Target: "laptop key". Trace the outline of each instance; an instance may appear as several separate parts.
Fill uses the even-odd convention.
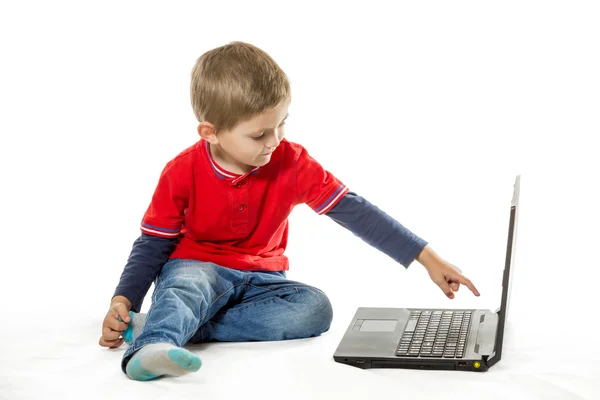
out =
[[[409,320],[404,331],[407,332],[413,332],[415,329],[417,322],[416,320]]]

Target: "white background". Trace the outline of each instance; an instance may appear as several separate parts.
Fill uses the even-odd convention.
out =
[[[334,305],[335,317],[321,354],[323,373],[339,377],[339,382],[366,377],[332,362],[331,357],[357,306],[496,308],[499,304],[512,185],[516,174],[522,174],[518,239],[507,347],[514,350],[534,349],[537,356],[557,354],[552,341],[563,338],[585,345],[578,355],[597,362],[576,361],[563,345],[561,354],[579,370],[567,376],[579,381],[563,395],[593,396],[599,388],[584,384],[600,377],[598,349],[590,320],[597,315],[599,264],[596,248],[599,241],[598,146],[600,98],[600,11],[596,2],[521,1],[383,2],[189,2],[22,2],[2,2],[0,9],[0,213],[2,223],[0,293],[4,316],[0,333],[0,392],[11,398],[40,397],[22,385],[62,365],[64,383],[78,354],[100,360],[90,372],[128,389],[130,384],[118,367],[123,348],[110,351],[97,346],[102,320],[134,241],[140,235],[139,224],[165,163],[198,139],[189,97],[190,73],[196,59],[206,51],[237,39],[251,43],[268,52],[289,76],[293,99],[286,127],[287,139],[303,144],[316,159],[351,188],[428,241],[441,256],[460,267],[483,294],[477,299],[462,288],[455,300],[448,300],[416,262],[407,270],[323,216],[318,216],[304,205],[290,216],[289,277],[324,289]],[[48,381],[37,388],[63,397],[69,386]],[[261,376],[272,376],[281,360],[274,351]],[[523,385],[520,390],[532,399],[543,387]],[[547,365],[530,355],[521,355],[535,370]],[[199,392],[221,393],[208,379]],[[413,372],[383,371],[396,379]],[[52,353],[52,347],[63,344],[69,352]],[[205,361],[204,377],[213,369]],[[85,367],[73,372],[88,376]],[[148,310],[152,288],[143,307]],[[310,385],[298,384],[299,394]]]

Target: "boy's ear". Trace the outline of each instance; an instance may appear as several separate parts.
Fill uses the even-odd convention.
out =
[[[219,143],[219,141],[215,132],[214,125],[208,122],[204,121],[198,125],[197,130],[200,137],[210,143],[215,145]]]

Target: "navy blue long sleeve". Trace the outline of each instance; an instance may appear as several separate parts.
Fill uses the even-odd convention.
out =
[[[353,192],[348,192],[326,215],[333,220],[350,231],[370,245],[386,254],[407,268],[428,243],[415,235],[381,210]],[[175,247],[178,239],[169,239],[143,234],[134,243],[133,248],[114,294],[123,296],[130,300],[133,312],[139,312],[146,294]]]
[[[428,243],[417,236],[391,217],[365,199],[349,191],[326,215],[342,226],[346,228],[370,245],[384,253],[407,268]]]
[[[162,267],[168,260],[176,245],[177,239],[173,239],[163,238],[142,233],[135,241],[127,263],[121,276],[120,281],[114,293],[113,297],[118,295],[126,297],[132,304],[132,311],[136,312],[140,312],[143,301],[152,283],[158,275]]]

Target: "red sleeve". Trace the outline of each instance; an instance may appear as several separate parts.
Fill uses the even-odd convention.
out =
[[[300,149],[299,157],[295,165],[296,171],[297,185],[298,203],[305,203],[320,215],[324,214],[333,208],[339,201],[349,190],[345,185],[329,172],[322,167],[316,160],[312,158],[304,148],[298,145]]]
[[[142,232],[150,235],[168,238],[174,238],[178,237],[181,231],[183,221],[189,198],[189,168],[187,168],[175,159],[167,164],[160,176],[158,184],[153,195],[152,200],[142,220],[141,227]]]

